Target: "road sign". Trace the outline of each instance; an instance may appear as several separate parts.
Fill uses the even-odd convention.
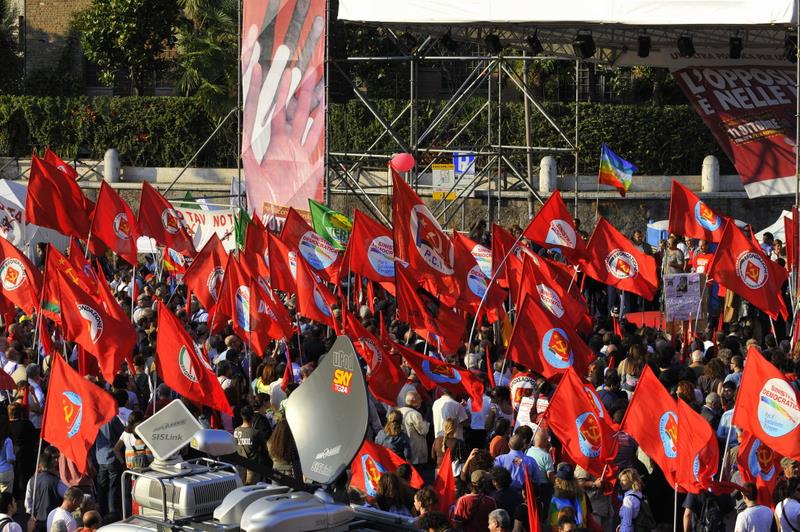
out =
[[[194,435],[202,426],[189,411],[180,399],[176,399],[148,419],[137,426],[135,432],[145,443],[152,452],[155,458],[162,460],[166,460],[188,444]]]
[[[455,180],[455,168],[454,164],[432,164],[432,185],[433,191],[432,195],[434,200],[439,200],[443,199],[454,200],[457,194],[453,191]]]
[[[453,154],[454,169],[455,171],[456,177],[474,177],[475,173],[475,154],[468,152],[457,153],[459,152]]]

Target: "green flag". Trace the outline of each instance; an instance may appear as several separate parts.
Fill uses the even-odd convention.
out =
[[[236,217],[235,224],[235,235],[238,249],[243,249],[244,245],[245,245],[246,233],[248,227],[251,223],[251,219],[246,210],[240,208]]]
[[[344,215],[331,209],[324,205],[313,200],[309,199],[309,204],[314,231],[331,243],[334,247],[340,250],[344,250],[349,239],[352,228],[352,221]]]
[[[183,201],[179,206],[181,208],[196,209],[200,207],[194,198],[190,191],[186,191]]]

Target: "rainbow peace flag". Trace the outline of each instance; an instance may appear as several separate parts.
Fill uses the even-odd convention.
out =
[[[625,196],[632,183],[632,176],[638,169],[635,165],[625,160],[612,151],[604,142],[601,148],[601,155],[599,172],[598,177],[598,183],[615,187],[621,196]]]

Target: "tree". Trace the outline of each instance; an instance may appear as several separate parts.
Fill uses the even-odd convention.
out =
[[[17,49],[16,40],[14,35],[17,30],[16,12],[9,4],[8,0],[0,0],[0,70],[3,74],[0,78],[0,94],[14,91],[17,87],[21,77],[22,67],[22,63],[17,53]]]
[[[146,75],[165,70],[167,63],[163,54],[175,43],[175,29],[180,11],[177,0],[93,0],[92,4],[80,16],[80,28],[83,33],[81,42],[87,57],[100,68],[102,82],[111,85],[118,70],[129,76],[137,95],[143,92]]]

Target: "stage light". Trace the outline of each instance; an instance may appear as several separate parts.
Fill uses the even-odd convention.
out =
[[[452,39],[451,32],[449,31],[439,39],[443,47],[449,51],[452,52],[456,51],[458,44]]]
[[[784,45],[784,55],[787,60],[793,63],[797,61],[798,50],[797,45],[797,39],[796,35],[791,34],[787,34],[785,38]]]
[[[503,45],[499,37],[495,34],[487,34],[484,39],[486,45],[489,52],[496,55],[501,53],[503,49]]]
[[[743,39],[738,36],[731,36],[729,42],[729,57],[732,59],[740,59],[742,54],[743,46]]]
[[[580,31],[573,40],[573,53],[583,59],[587,59],[593,56],[596,52],[596,47],[591,32],[587,31]]]
[[[638,57],[645,58],[649,56],[651,44],[651,38],[647,35],[640,35],[638,38]]]
[[[529,49],[533,56],[536,56],[544,52],[544,49],[541,42],[538,37],[538,29],[534,34],[527,37],[526,40]]]
[[[695,55],[695,49],[693,43],[692,37],[688,35],[682,35],[677,42],[677,47],[679,51],[681,57],[691,57]]]

